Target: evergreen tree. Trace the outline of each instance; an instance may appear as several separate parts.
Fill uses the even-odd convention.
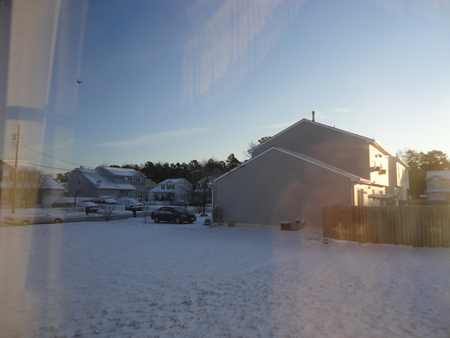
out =
[[[414,198],[418,198],[426,189],[426,171],[442,170],[449,167],[449,163],[447,155],[441,151],[433,150],[425,153],[409,149],[401,155],[402,160],[406,162],[411,168],[409,175],[409,181],[410,185],[409,194]]]
[[[240,165],[242,163],[235,157],[234,153],[231,153],[228,157],[226,161],[226,170],[229,171],[236,167]]]

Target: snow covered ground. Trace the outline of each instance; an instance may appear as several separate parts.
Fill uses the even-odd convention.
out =
[[[201,225],[202,219],[191,225],[144,223],[143,217],[119,221],[72,223],[15,227],[0,227],[0,334],[1,338],[18,337],[410,337],[450,337],[450,250],[333,241],[323,245],[320,231],[307,229],[292,232],[266,228],[246,228],[210,227]]]

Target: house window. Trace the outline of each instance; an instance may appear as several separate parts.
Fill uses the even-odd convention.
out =
[[[128,177],[124,177],[123,180],[124,182],[128,182]]]
[[[165,185],[163,184],[161,184],[161,189],[165,189]]]

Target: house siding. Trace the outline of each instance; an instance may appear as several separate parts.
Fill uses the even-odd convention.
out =
[[[224,223],[231,222],[246,225],[268,225],[277,226],[283,221],[295,222],[296,219],[305,220],[306,226],[310,227],[321,228],[322,224],[321,206],[325,204],[340,204],[347,205],[352,203],[352,193],[353,185],[350,178],[278,151],[274,149],[242,166],[215,182],[214,194],[215,202],[221,209]]]
[[[142,173],[128,169],[115,170],[115,168],[111,168],[109,169],[101,167],[95,170],[91,169],[75,169],[69,174],[68,193],[69,196],[75,196],[79,188],[81,188],[81,192],[76,196],[85,197],[93,197],[110,196],[115,199],[123,197],[136,198],[140,198],[144,197],[145,187],[144,183],[145,177]],[[97,178],[101,185],[96,185]]]
[[[252,155],[256,156],[273,146],[277,146],[283,148],[309,156],[354,174],[361,177],[369,177],[370,171],[369,161],[370,157],[368,139],[344,132],[338,129],[332,128],[306,120],[303,120],[284,132],[277,135],[255,148]]]

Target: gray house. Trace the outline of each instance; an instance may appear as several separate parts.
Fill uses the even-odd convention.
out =
[[[238,167],[214,180],[213,203],[217,211],[215,221],[232,222],[238,225],[275,226],[284,221],[304,220],[307,226],[319,228],[322,226],[322,206],[331,204],[364,206],[369,205],[380,205],[381,201],[372,196],[395,194],[401,199],[405,199],[408,186],[408,166],[397,158],[392,156],[375,140],[309,120],[303,119],[252,149],[252,158]]]
[[[92,169],[76,168],[69,174],[68,183],[68,196],[72,197],[76,195],[80,197],[94,197],[109,196],[115,199],[126,197],[131,198],[144,198],[146,177],[140,172],[133,169],[112,167],[102,167]]]

